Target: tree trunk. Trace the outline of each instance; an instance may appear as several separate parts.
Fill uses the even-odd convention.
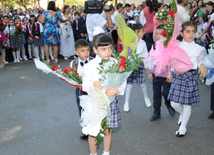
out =
[[[27,10],[27,6],[24,4],[23,0],[20,0],[21,4],[25,9],[26,10]]]

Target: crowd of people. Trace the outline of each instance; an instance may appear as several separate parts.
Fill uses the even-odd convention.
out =
[[[38,59],[43,58],[50,65],[50,57],[56,65],[58,62],[58,54],[62,55],[65,60],[72,59],[71,67],[77,64],[78,68],[77,70],[82,76],[85,71],[90,78],[91,74],[84,69],[84,65],[90,61],[99,61],[103,58],[102,51],[107,51],[111,46],[119,53],[123,50],[118,33],[117,15],[123,17],[127,25],[141,38],[137,46],[137,53],[144,57],[152,50],[156,48],[156,42],[161,40],[163,28],[163,22],[157,18],[157,12],[163,10],[170,11],[170,5],[159,3],[158,0],[147,0],[140,5],[119,3],[110,11],[105,11],[111,7],[105,4],[103,13],[87,14],[84,8],[79,5],[77,7],[65,5],[62,9],[56,8],[54,2],[50,0],[47,10],[44,11],[41,7],[25,10],[25,12],[20,8],[13,10],[13,8],[3,8],[0,12],[0,18],[7,26],[4,31],[0,32],[6,34],[10,43],[10,48],[5,48],[0,44],[0,69],[11,60],[10,54],[12,53],[14,63],[28,60],[34,58]],[[197,77],[197,67],[203,78],[206,70],[203,64],[203,51],[208,48],[210,43],[206,38],[207,34],[210,38],[214,38],[214,3],[210,1],[206,3],[202,0],[195,0],[191,1],[185,0],[177,0],[178,20],[182,27],[182,31],[178,38],[181,42],[180,47],[185,50],[194,66],[189,72],[185,73],[181,76],[172,74],[168,78],[158,77],[151,73],[146,65],[142,64],[138,71],[133,71],[127,81],[125,92],[124,112],[129,112],[129,99],[133,85],[140,85],[143,93],[146,107],[153,106],[154,111],[149,120],[154,121],[161,117],[161,97],[164,96],[166,106],[171,116],[174,116],[176,110],[180,115],[178,122],[180,127],[176,133],[176,137],[183,137],[187,132],[186,126],[189,120],[191,113],[191,105],[195,103],[199,102],[199,93]],[[148,79],[153,79],[153,104],[151,102],[147,94],[147,88],[145,82],[145,71],[148,75]],[[117,98],[115,98],[114,105],[114,117],[111,118],[114,123],[111,128],[116,127],[121,123],[118,107]],[[110,155],[111,137],[111,130],[106,133],[106,139],[104,145],[104,155]],[[21,23],[23,27],[23,32],[18,39],[14,38],[12,34],[15,25]],[[208,118],[214,118],[214,83],[211,86],[211,110],[213,111]],[[95,140],[93,136],[89,136],[89,146],[91,154],[96,154]],[[81,108],[79,98],[83,93],[78,90],[76,91],[79,113],[81,116]],[[97,82],[92,84],[97,88],[102,87],[101,83]],[[190,78],[191,80],[184,84],[184,78]],[[80,138],[88,137],[82,133]],[[92,68],[97,66],[89,63]],[[193,49],[195,53],[189,52]],[[87,89],[87,85],[82,85]],[[99,48],[102,44],[102,50]]]

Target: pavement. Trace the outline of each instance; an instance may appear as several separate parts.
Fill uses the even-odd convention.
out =
[[[76,106],[75,92],[70,86],[55,76],[46,74],[36,68],[32,60],[19,63],[10,63],[0,70],[0,155],[89,155],[88,143],[87,140],[80,140],[79,136],[81,132],[81,128],[79,124],[79,118],[77,104]],[[192,106],[192,114],[189,122],[187,126],[187,133],[185,137],[177,138],[174,133],[179,129],[177,123],[179,115],[170,116],[167,109],[162,99],[161,119],[154,121],[150,121],[149,119],[153,112],[153,108],[146,108],[142,92],[140,86],[134,86],[132,90],[130,101],[130,113],[123,112],[124,96],[119,96],[119,100],[122,123],[120,127],[113,129],[111,155],[214,155],[214,121],[207,118],[210,113],[210,87],[200,83],[200,102]],[[152,102],[152,81],[147,79],[148,94]],[[59,61],[61,68],[65,68],[71,62],[61,59]],[[103,141],[100,143],[97,153],[101,155],[103,150]]]

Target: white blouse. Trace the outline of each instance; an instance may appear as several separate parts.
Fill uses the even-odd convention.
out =
[[[148,58],[148,52],[146,44],[144,40],[140,39],[137,45],[137,49],[136,54],[139,54],[139,58],[140,57]],[[148,68],[146,65],[145,68]]]
[[[183,41],[180,43],[180,47],[185,50],[185,51],[188,55],[190,59],[194,65],[195,66],[191,69],[195,69],[199,68],[202,63],[203,63],[204,57],[206,54],[206,49],[203,47],[197,44],[193,41],[191,43],[185,42],[187,41]]]

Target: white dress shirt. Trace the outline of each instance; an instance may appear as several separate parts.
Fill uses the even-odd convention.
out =
[[[178,19],[180,24],[182,24],[186,21],[189,21],[190,20],[190,16],[187,11],[186,8],[180,5],[177,5]]]
[[[203,63],[204,57],[206,54],[206,49],[203,47],[197,44],[193,41],[191,43],[185,42],[187,41],[182,41],[180,44],[180,46],[188,55],[191,61],[194,65],[195,66],[191,69],[195,69],[199,68],[202,63]]]
[[[100,67],[99,63],[103,60],[98,56],[100,55],[96,55],[96,57],[95,58],[85,65],[84,66],[83,83],[82,82],[83,91],[87,91],[86,92],[90,91],[90,89],[93,85],[93,82],[96,81],[100,81],[101,75],[99,74],[99,70],[96,68],[100,68]],[[123,95],[126,87],[126,80],[122,85],[122,86],[118,88],[119,90],[118,96],[119,95]],[[103,67],[106,68],[107,68],[112,65],[112,61],[104,63]],[[117,61],[117,60],[111,57],[110,56],[110,60],[114,60]],[[101,90],[104,91],[104,89]],[[112,87],[114,87],[113,85]]]
[[[85,64],[86,66],[85,62],[86,60],[81,60],[78,56],[77,59],[78,63],[77,72],[80,76],[83,76],[84,68]],[[73,63],[73,61],[70,62],[70,67],[72,67]],[[81,62],[85,63],[84,64],[82,67]],[[88,57],[87,61],[89,62],[89,58]]]
[[[103,27],[107,22],[107,20],[100,14],[87,14],[86,26],[89,38],[90,43],[93,39],[93,32],[95,27],[98,26]]]

